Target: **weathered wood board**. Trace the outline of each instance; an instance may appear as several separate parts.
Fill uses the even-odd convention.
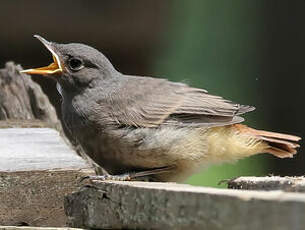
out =
[[[63,200],[65,195],[70,193],[75,190],[80,186],[79,180],[84,176],[94,174],[94,170],[65,143],[57,131],[49,128],[5,128],[0,130],[0,225],[19,225],[21,224],[33,226],[50,226],[55,227],[62,226],[66,226],[66,218],[63,207]]]
[[[288,192],[300,192],[304,193],[305,191],[305,177],[287,177],[272,176],[268,177],[240,177],[230,180],[227,181],[228,185],[228,188],[234,189],[253,190],[263,190],[267,191],[274,190],[282,190]]]
[[[54,108],[51,104],[47,96],[43,92],[41,88],[38,84],[31,80],[31,76],[24,74],[22,74],[18,71],[22,70],[21,66],[17,65],[12,62],[7,62],[4,69],[0,69],[0,120],[14,119],[25,120],[31,120],[35,119],[43,121],[49,124],[49,125],[60,129],[61,126],[56,114],[56,112]]]
[[[178,229],[239,230],[285,230],[289,229],[298,230],[304,229],[305,223],[305,194],[293,193],[288,193],[280,191],[247,191],[209,188],[184,185],[171,183],[133,182],[102,182],[95,183],[90,187],[84,187],[79,191],[67,196],[65,200],[65,209],[68,216],[70,226],[75,227],[91,228],[122,229]]]

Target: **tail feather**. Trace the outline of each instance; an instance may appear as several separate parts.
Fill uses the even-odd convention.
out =
[[[256,130],[240,124],[235,124],[237,125],[233,125],[242,133],[251,135],[267,144],[266,146],[268,146],[263,150],[267,153],[269,153],[275,156],[280,158],[293,157],[293,155],[297,153],[297,152],[296,148],[300,147],[300,145],[294,142],[296,142],[302,139],[301,138],[297,136],[291,135],[272,132],[260,130]]]
[[[286,134],[279,133],[267,131],[261,130],[256,130],[248,127],[246,128],[251,129],[254,134],[256,133],[259,136],[269,137],[278,139],[292,141],[296,142],[300,140],[301,140],[301,138],[297,136]]]

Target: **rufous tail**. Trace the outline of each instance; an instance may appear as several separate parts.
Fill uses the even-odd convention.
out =
[[[293,157],[293,155],[297,153],[297,148],[301,146],[295,142],[297,142],[302,139],[300,137],[292,135],[284,134],[273,132],[258,130],[239,124],[235,124],[234,127],[237,128],[240,133],[244,134],[248,134],[252,137],[254,137],[258,140],[262,141],[263,144],[265,144],[264,152],[269,153],[277,157],[282,158]]]

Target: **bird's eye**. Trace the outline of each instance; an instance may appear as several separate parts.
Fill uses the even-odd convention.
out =
[[[82,69],[84,66],[82,60],[75,58],[70,58],[68,62],[70,69],[76,71]]]

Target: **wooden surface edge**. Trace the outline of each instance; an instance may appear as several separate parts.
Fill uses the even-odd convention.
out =
[[[101,182],[85,187],[74,193],[65,197],[65,211],[68,217],[68,224],[73,227],[94,228],[108,228],[119,229],[123,228],[132,229],[187,229],[185,228],[218,230],[223,229],[244,229],[253,230],[260,229],[279,230],[291,228],[292,229],[302,229],[305,224],[305,194],[293,193],[288,193],[281,191],[254,191],[219,189],[214,188],[200,187],[170,183],[134,182]]]
[[[62,227],[66,226],[67,220],[64,210],[64,196],[78,190],[83,185],[79,182],[84,176],[95,174],[94,169],[88,168],[75,169],[43,170],[34,171],[0,172],[0,202],[1,206],[0,211],[0,225],[9,225],[16,226],[25,224],[30,226],[43,227]]]

